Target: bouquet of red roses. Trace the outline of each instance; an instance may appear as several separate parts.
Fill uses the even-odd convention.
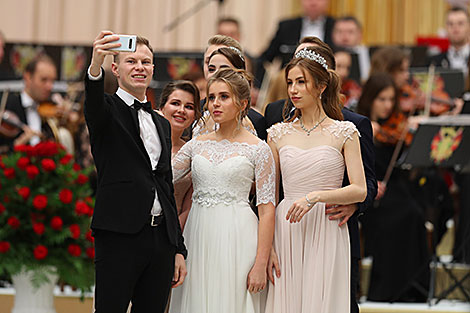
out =
[[[92,169],[82,170],[78,164],[74,163],[72,155],[68,154],[61,145],[53,142],[42,142],[34,146],[17,145],[13,153],[0,157],[0,274],[12,275],[24,270],[32,270],[41,273],[40,268],[51,267],[55,268],[61,282],[65,283],[85,291],[90,289],[94,282],[93,271],[94,247],[89,225],[93,210],[92,190],[88,181],[88,174]],[[35,284],[40,285],[45,276],[37,275]]]

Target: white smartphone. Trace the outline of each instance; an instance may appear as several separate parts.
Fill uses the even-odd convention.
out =
[[[116,35],[114,36],[119,36],[119,40],[116,41],[112,41],[112,43],[121,43],[120,47],[109,49],[111,50],[127,52],[135,52],[136,48],[136,39],[137,39],[135,35]],[[108,35],[104,37],[111,36],[109,35]]]

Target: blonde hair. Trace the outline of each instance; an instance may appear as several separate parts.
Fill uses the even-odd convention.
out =
[[[237,121],[240,126],[242,120],[247,114],[250,108],[251,98],[250,92],[251,92],[252,75],[246,71],[242,69],[223,68],[216,72],[209,80],[207,86],[207,90],[206,92],[209,96],[209,90],[211,85],[216,82],[224,82],[229,88],[233,96],[235,105],[239,108],[239,113],[237,117]],[[243,100],[247,100],[247,103],[246,107],[243,107],[242,102]],[[205,105],[207,107],[208,100]]]

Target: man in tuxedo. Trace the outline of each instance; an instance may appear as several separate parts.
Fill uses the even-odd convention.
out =
[[[204,53],[204,60],[203,69],[206,80],[208,79],[208,69],[209,59],[212,53],[219,48],[224,47],[233,47],[237,49],[243,54],[243,50],[239,42],[231,37],[223,35],[215,35],[208,40],[208,45]],[[266,128],[266,122],[262,114],[261,114],[252,108],[250,108],[247,115],[254,127],[256,131],[259,138],[265,141],[267,137]],[[206,98],[201,101],[201,106],[205,105]]]
[[[282,67],[290,61],[300,39],[309,36],[314,36],[320,39],[329,45],[332,45],[332,32],[334,24],[334,19],[326,15],[329,3],[329,0],[301,0],[301,4],[305,15],[296,18],[284,20],[279,23],[277,30],[267,49],[262,53],[257,62],[255,83],[258,88],[261,84],[265,73],[264,66],[264,62],[272,62],[274,58],[280,57],[282,62]]]
[[[468,72],[468,64],[470,52],[470,45],[469,41],[470,31],[470,17],[468,12],[466,9],[459,7],[454,7],[447,12],[446,19],[446,30],[450,45],[449,49],[445,52],[431,58],[430,62],[436,66],[445,68],[458,69],[463,71],[465,76]]]
[[[370,68],[370,57],[369,48],[361,44],[362,38],[362,27],[359,21],[354,16],[346,16],[336,19],[332,34],[333,43],[335,47],[343,48],[348,50],[353,53],[357,54],[358,57],[360,78],[362,82],[368,79]]]
[[[357,218],[371,205],[377,193],[377,183],[375,175],[375,155],[372,137],[372,129],[370,121],[365,117],[355,113],[347,109],[342,109],[344,119],[353,122],[361,133],[360,142],[362,159],[366,178],[367,188],[367,196],[364,202],[337,206],[328,203],[326,212],[331,220],[340,219],[339,227],[347,223],[350,237],[351,253],[351,312],[359,313],[359,308],[356,299],[356,295],[359,279],[360,242]],[[269,127],[274,124],[282,121],[292,113],[294,109],[292,102],[289,100],[283,99],[267,105],[265,113],[266,120]],[[320,46],[331,51],[331,48],[319,39],[315,37],[306,37],[301,40],[296,52],[308,46]],[[334,60],[326,60],[329,68],[335,69],[336,65]],[[349,184],[346,171],[343,185]]]
[[[16,115],[21,123],[21,130],[15,138],[8,138],[0,137],[0,145],[3,150],[11,150],[14,145],[23,144],[28,144],[35,145],[41,140],[39,135],[43,134],[47,137],[53,137],[50,129],[42,121],[38,111],[39,104],[46,101],[50,98],[54,82],[57,76],[57,72],[56,67],[52,59],[48,56],[43,54],[36,57],[26,65],[23,76],[24,90],[19,94],[10,94],[7,100],[6,110]],[[8,113],[4,117],[8,117]]]
[[[170,288],[182,284],[186,274],[185,258],[187,253],[182,236],[173,194],[172,173],[170,161],[171,145],[169,123],[152,109],[146,97],[146,90],[151,81],[154,69],[152,49],[147,39],[138,36],[135,52],[118,52],[112,49],[121,46],[115,41],[119,38],[110,31],[102,31],[94,41],[92,59],[85,80],[85,116],[90,135],[90,142],[98,176],[96,202],[91,226],[95,240],[95,269],[96,277],[95,300],[95,313],[125,313],[131,300],[133,312],[164,312]],[[106,55],[113,55],[112,72],[117,77],[119,88],[114,95],[104,94],[104,72],[101,66]]]

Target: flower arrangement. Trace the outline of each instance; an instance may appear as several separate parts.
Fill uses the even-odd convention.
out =
[[[13,275],[24,270],[32,270],[34,273],[32,281],[34,285],[38,286],[47,280],[46,269],[54,268],[61,282],[70,285],[83,291],[89,291],[94,282],[93,265],[94,253],[93,238],[89,229],[90,218],[93,212],[93,200],[90,196],[92,192],[88,179],[89,169],[82,170],[78,164],[74,163],[72,155],[68,154],[61,145],[53,142],[42,142],[34,146],[19,145],[14,148],[14,152],[1,157],[0,164],[0,275]]]

